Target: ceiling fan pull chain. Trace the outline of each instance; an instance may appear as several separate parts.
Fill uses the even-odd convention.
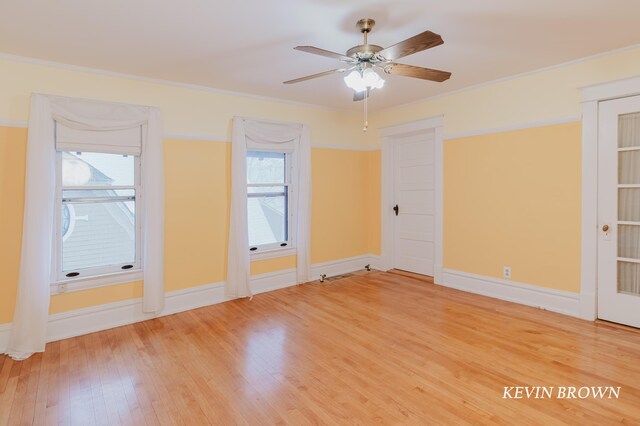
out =
[[[363,132],[366,132],[368,128],[368,97],[369,91],[367,90],[365,91],[364,104],[364,123]]]

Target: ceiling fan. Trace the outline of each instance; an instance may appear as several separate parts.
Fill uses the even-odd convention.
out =
[[[311,46],[298,46],[294,49],[339,60],[345,63],[344,67],[323,72],[287,81],[283,84],[291,84],[329,75],[351,71],[349,75],[344,78],[346,85],[355,90],[354,101],[359,101],[367,98],[370,91],[375,88],[381,88],[384,84],[384,80],[373,70],[380,69],[387,74],[404,76],[439,82],[445,81],[451,77],[450,72],[396,63],[395,60],[428,49],[438,46],[444,43],[441,36],[430,31],[426,31],[387,48],[368,43],[368,34],[376,23],[373,19],[365,18],[358,21],[356,25],[365,38],[363,44],[352,47],[344,55]]]

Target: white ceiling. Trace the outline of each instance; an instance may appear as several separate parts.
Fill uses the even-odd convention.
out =
[[[295,45],[312,45],[341,53],[362,42],[354,24],[360,17],[372,17],[378,22],[368,41],[385,47],[428,29],[442,35],[446,44],[402,59],[398,62],[452,71],[453,77],[445,83],[435,83],[398,76],[387,76],[387,86],[370,98],[370,109],[378,109],[406,103],[472,85],[639,43],[640,1],[634,0],[409,0],[397,1],[344,0],[93,0],[0,0],[0,52],[89,67],[339,108],[358,108],[338,74],[285,87],[282,81],[338,67],[339,62],[293,50]]]

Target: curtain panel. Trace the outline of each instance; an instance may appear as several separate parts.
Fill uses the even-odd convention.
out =
[[[143,262],[144,284],[143,308],[144,312],[160,312],[164,303],[164,192],[163,147],[160,113],[157,108],[38,94],[32,94],[28,134],[23,236],[17,298],[7,354],[17,360],[25,359],[34,353],[44,351],[45,346],[52,274],[52,254],[55,231],[54,217],[56,174],[56,149],[60,151],[68,149],[110,153],[126,153],[142,156],[143,213]],[[125,137],[120,138],[108,137],[109,134]]]

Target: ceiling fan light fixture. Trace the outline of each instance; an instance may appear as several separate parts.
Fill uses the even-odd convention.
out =
[[[364,83],[365,83],[367,87],[374,87],[378,82],[380,78],[371,68],[368,68],[363,71],[362,75],[362,79]]]
[[[354,70],[345,77],[344,78],[345,84],[356,92],[359,93],[365,91],[367,87],[364,81],[360,72],[356,70]]]
[[[344,80],[346,85],[358,93],[360,93],[369,89],[379,89],[383,87],[385,82],[372,68],[368,68],[361,72],[356,70],[355,70],[345,77]]]
[[[378,75],[373,69],[367,68],[363,73],[363,79],[368,88],[374,89],[372,88],[379,89],[384,86],[385,80]]]

